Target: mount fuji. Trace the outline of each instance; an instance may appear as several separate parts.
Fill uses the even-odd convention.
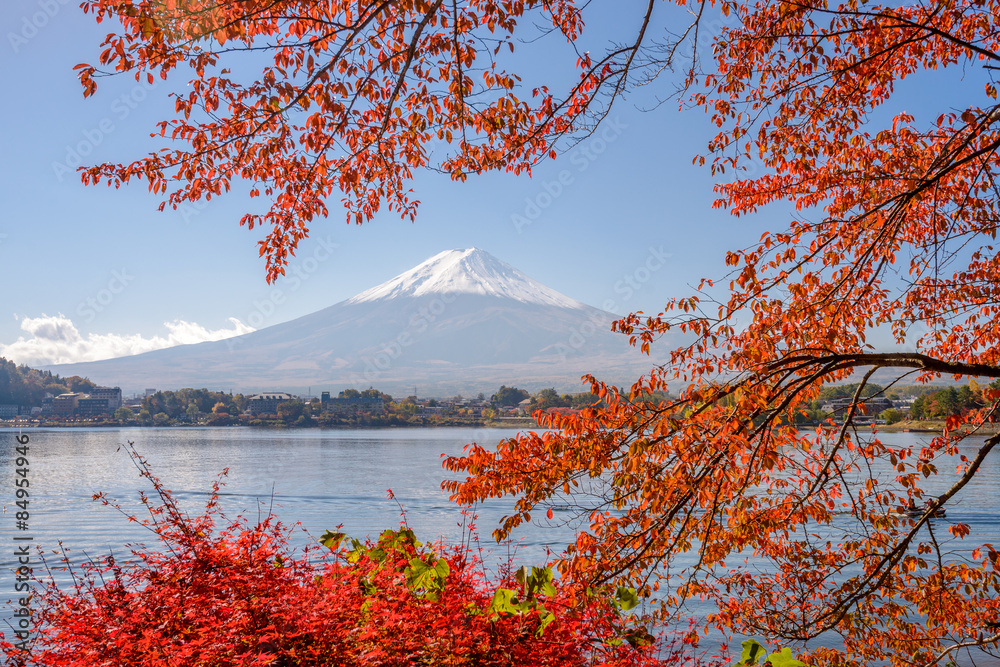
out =
[[[487,392],[507,383],[530,389],[553,386],[562,391],[583,391],[579,377],[586,372],[613,383],[630,383],[651,366],[650,360],[628,345],[626,337],[609,331],[615,315],[578,302],[540,283],[481,249],[444,251],[388,281],[320,311],[230,339],[168,348],[128,357],[48,367],[63,376],[81,375],[101,384],[121,386],[126,392],[146,387],[173,388],[189,387],[232,388],[242,391],[277,390],[294,391],[374,387],[390,393],[412,391],[415,385],[423,396]]]

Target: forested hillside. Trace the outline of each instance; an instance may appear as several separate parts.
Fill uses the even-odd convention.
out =
[[[24,365],[19,366],[0,356],[0,404],[11,404],[31,406],[38,406],[47,392],[55,395],[72,391],[87,392],[95,386],[93,382],[78,376],[63,378],[48,371],[37,370]]]

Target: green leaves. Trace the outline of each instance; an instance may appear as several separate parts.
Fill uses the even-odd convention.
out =
[[[495,592],[490,606],[490,610],[495,618],[502,616],[519,615],[526,615],[536,611],[539,621],[539,625],[535,632],[536,636],[541,636],[545,630],[555,619],[555,615],[547,609],[534,598],[522,599],[518,598],[516,591],[499,587]],[[556,593],[555,588],[549,583],[553,597]]]
[[[532,599],[536,594],[540,593],[548,597],[554,597],[557,591],[552,583],[553,578],[553,574],[550,568],[543,568],[523,566],[516,571],[515,576],[516,580],[522,585],[526,599]]]
[[[490,609],[495,614],[521,614],[536,608],[541,608],[536,601],[536,596],[540,594],[548,598],[557,596],[557,590],[552,582],[553,574],[550,568],[544,568],[523,566],[515,572],[515,579],[521,585],[522,593],[519,597],[515,590],[498,588],[494,596]]]
[[[409,565],[404,571],[408,586],[416,595],[432,600],[437,600],[440,592],[444,590],[448,574],[451,572],[447,560],[439,557],[433,565],[426,564],[420,557],[414,557],[409,561]]]
[[[526,611],[526,607],[519,602],[515,591],[503,588],[497,588],[494,594],[490,607],[491,612],[496,615],[510,614],[510,615],[522,613]]]
[[[407,567],[401,569],[408,587],[417,597],[437,601],[447,582],[451,569],[447,560],[431,552],[420,552],[421,543],[417,541],[414,532],[406,527],[398,530],[387,529],[380,534],[378,542],[373,545],[363,543],[355,539],[351,538],[351,549],[346,552],[346,561],[351,564],[356,564],[366,559],[371,561],[377,565],[376,571],[388,566],[393,569],[399,568],[404,561]],[[332,550],[336,550],[347,536],[343,532],[327,531],[320,537],[320,543]],[[366,578],[360,583],[366,595],[375,595],[377,591]]]
[[[794,659],[790,648],[786,647],[780,651],[772,653],[768,657],[768,661],[775,667],[805,667],[805,663],[801,661]]]
[[[332,550],[336,550],[347,534],[340,532],[327,530],[321,536],[319,540],[320,544]]]
[[[616,607],[623,611],[628,611],[635,607],[639,604],[639,598],[635,589],[621,586],[617,586],[615,594],[615,603]]]
[[[352,548],[347,553],[347,561],[353,564],[358,562],[364,557],[368,557],[379,563],[384,563],[391,555],[400,553],[408,549],[415,550],[421,546],[412,530],[405,528],[397,530],[388,529],[382,532],[377,543],[370,546],[352,538],[351,542]],[[342,533],[328,531],[320,538],[320,543],[335,549],[346,536]]]
[[[739,660],[731,667],[741,667],[745,665],[758,665],[758,657],[764,655],[766,649],[756,639],[748,639],[742,642],[742,651]]]
[[[742,642],[742,651],[739,659],[730,667],[745,667],[758,665],[758,659],[764,655],[766,650],[764,646],[755,639],[747,639]],[[806,667],[805,663],[793,658],[790,648],[786,647],[778,651],[774,652],[767,656],[764,665],[771,665],[771,667]]]
[[[386,574],[399,584],[403,582],[416,598],[435,603],[445,600],[445,591],[452,568],[448,560],[429,550],[423,549],[411,529],[384,530],[375,544],[361,542],[337,531],[326,531],[318,541],[335,552],[347,538],[351,547],[342,554],[348,565],[369,567],[369,574],[358,579],[361,594],[367,599],[361,609],[368,611],[375,600],[385,594]],[[487,615],[493,623],[511,617],[523,617],[517,622],[534,629],[535,637],[541,637],[557,617],[558,608],[551,610],[543,604],[559,598],[559,592],[554,582],[554,571],[549,567],[523,566],[515,570],[509,584],[517,583],[513,588],[497,587],[487,608],[470,602],[464,605],[464,615],[471,617]],[[613,590],[609,586],[596,589],[586,588],[586,605],[601,604],[616,618],[639,605],[640,596],[634,588],[619,586]],[[633,616],[612,632],[611,638],[601,641],[606,647],[620,647],[627,643],[635,649],[651,646],[656,639],[645,627],[638,625]]]
[[[544,568],[523,566],[515,572],[515,580],[521,585],[522,593],[520,597],[514,589],[498,588],[495,593],[490,606],[490,610],[494,617],[513,615],[525,615],[536,611],[540,624],[534,633],[539,637],[555,619],[555,615],[539,602],[537,595],[553,598],[557,596],[557,590],[553,583],[553,574],[551,568]]]
[[[555,615],[543,606],[539,605],[538,609],[539,613],[539,618],[540,624],[535,634],[539,637],[543,634],[547,626],[555,620]]]

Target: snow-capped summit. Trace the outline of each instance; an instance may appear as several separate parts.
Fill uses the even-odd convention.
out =
[[[477,248],[444,251],[388,281],[352,297],[347,303],[355,304],[407,297],[418,297],[435,294],[472,294],[508,298],[525,303],[568,308],[581,308],[585,305],[542,284],[485,251]]]

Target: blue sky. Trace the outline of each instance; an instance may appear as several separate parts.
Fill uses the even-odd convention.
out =
[[[388,279],[445,249],[475,246],[487,250],[549,286],[583,302],[623,314],[635,310],[655,311],[670,297],[684,295],[699,278],[722,275],[724,250],[753,243],[765,228],[784,228],[791,214],[778,208],[741,220],[711,209],[713,178],[708,168],[692,166],[692,157],[703,150],[713,129],[703,111],[679,112],[672,101],[650,111],[651,99],[635,96],[618,105],[597,135],[568,153],[537,168],[532,178],[493,173],[456,184],[439,174],[422,173],[413,186],[422,204],[415,224],[385,214],[366,226],[347,225],[335,200],[328,220],[317,222],[292,263],[298,275],[268,287],[255,243],[263,234],[237,225],[251,201],[238,191],[197,210],[157,212],[160,199],[140,185],[119,190],[84,186],[70,169],[78,159],[86,163],[136,159],[154,146],[147,135],[172,107],[165,84],[150,88],[124,78],[102,80],[97,95],[85,100],[72,68],[76,63],[96,61],[101,37],[111,28],[97,25],[73,3],[56,0],[13,0],[0,5],[0,85],[7,101],[3,108],[0,238],[0,353],[27,362],[83,360],[175,342],[193,342],[220,330],[277,324],[328,306]],[[969,85],[950,74],[901,92],[901,99],[917,109],[952,88],[956,96]],[[671,254],[664,267],[640,284],[634,279],[653,249]],[[613,28],[624,29],[638,23],[640,4],[616,5]],[[517,224],[532,201],[543,205],[529,225]],[[565,185],[557,197],[548,196],[561,174]],[[564,50],[554,49],[553,56],[570,57]],[[627,288],[626,275],[640,288]]]

